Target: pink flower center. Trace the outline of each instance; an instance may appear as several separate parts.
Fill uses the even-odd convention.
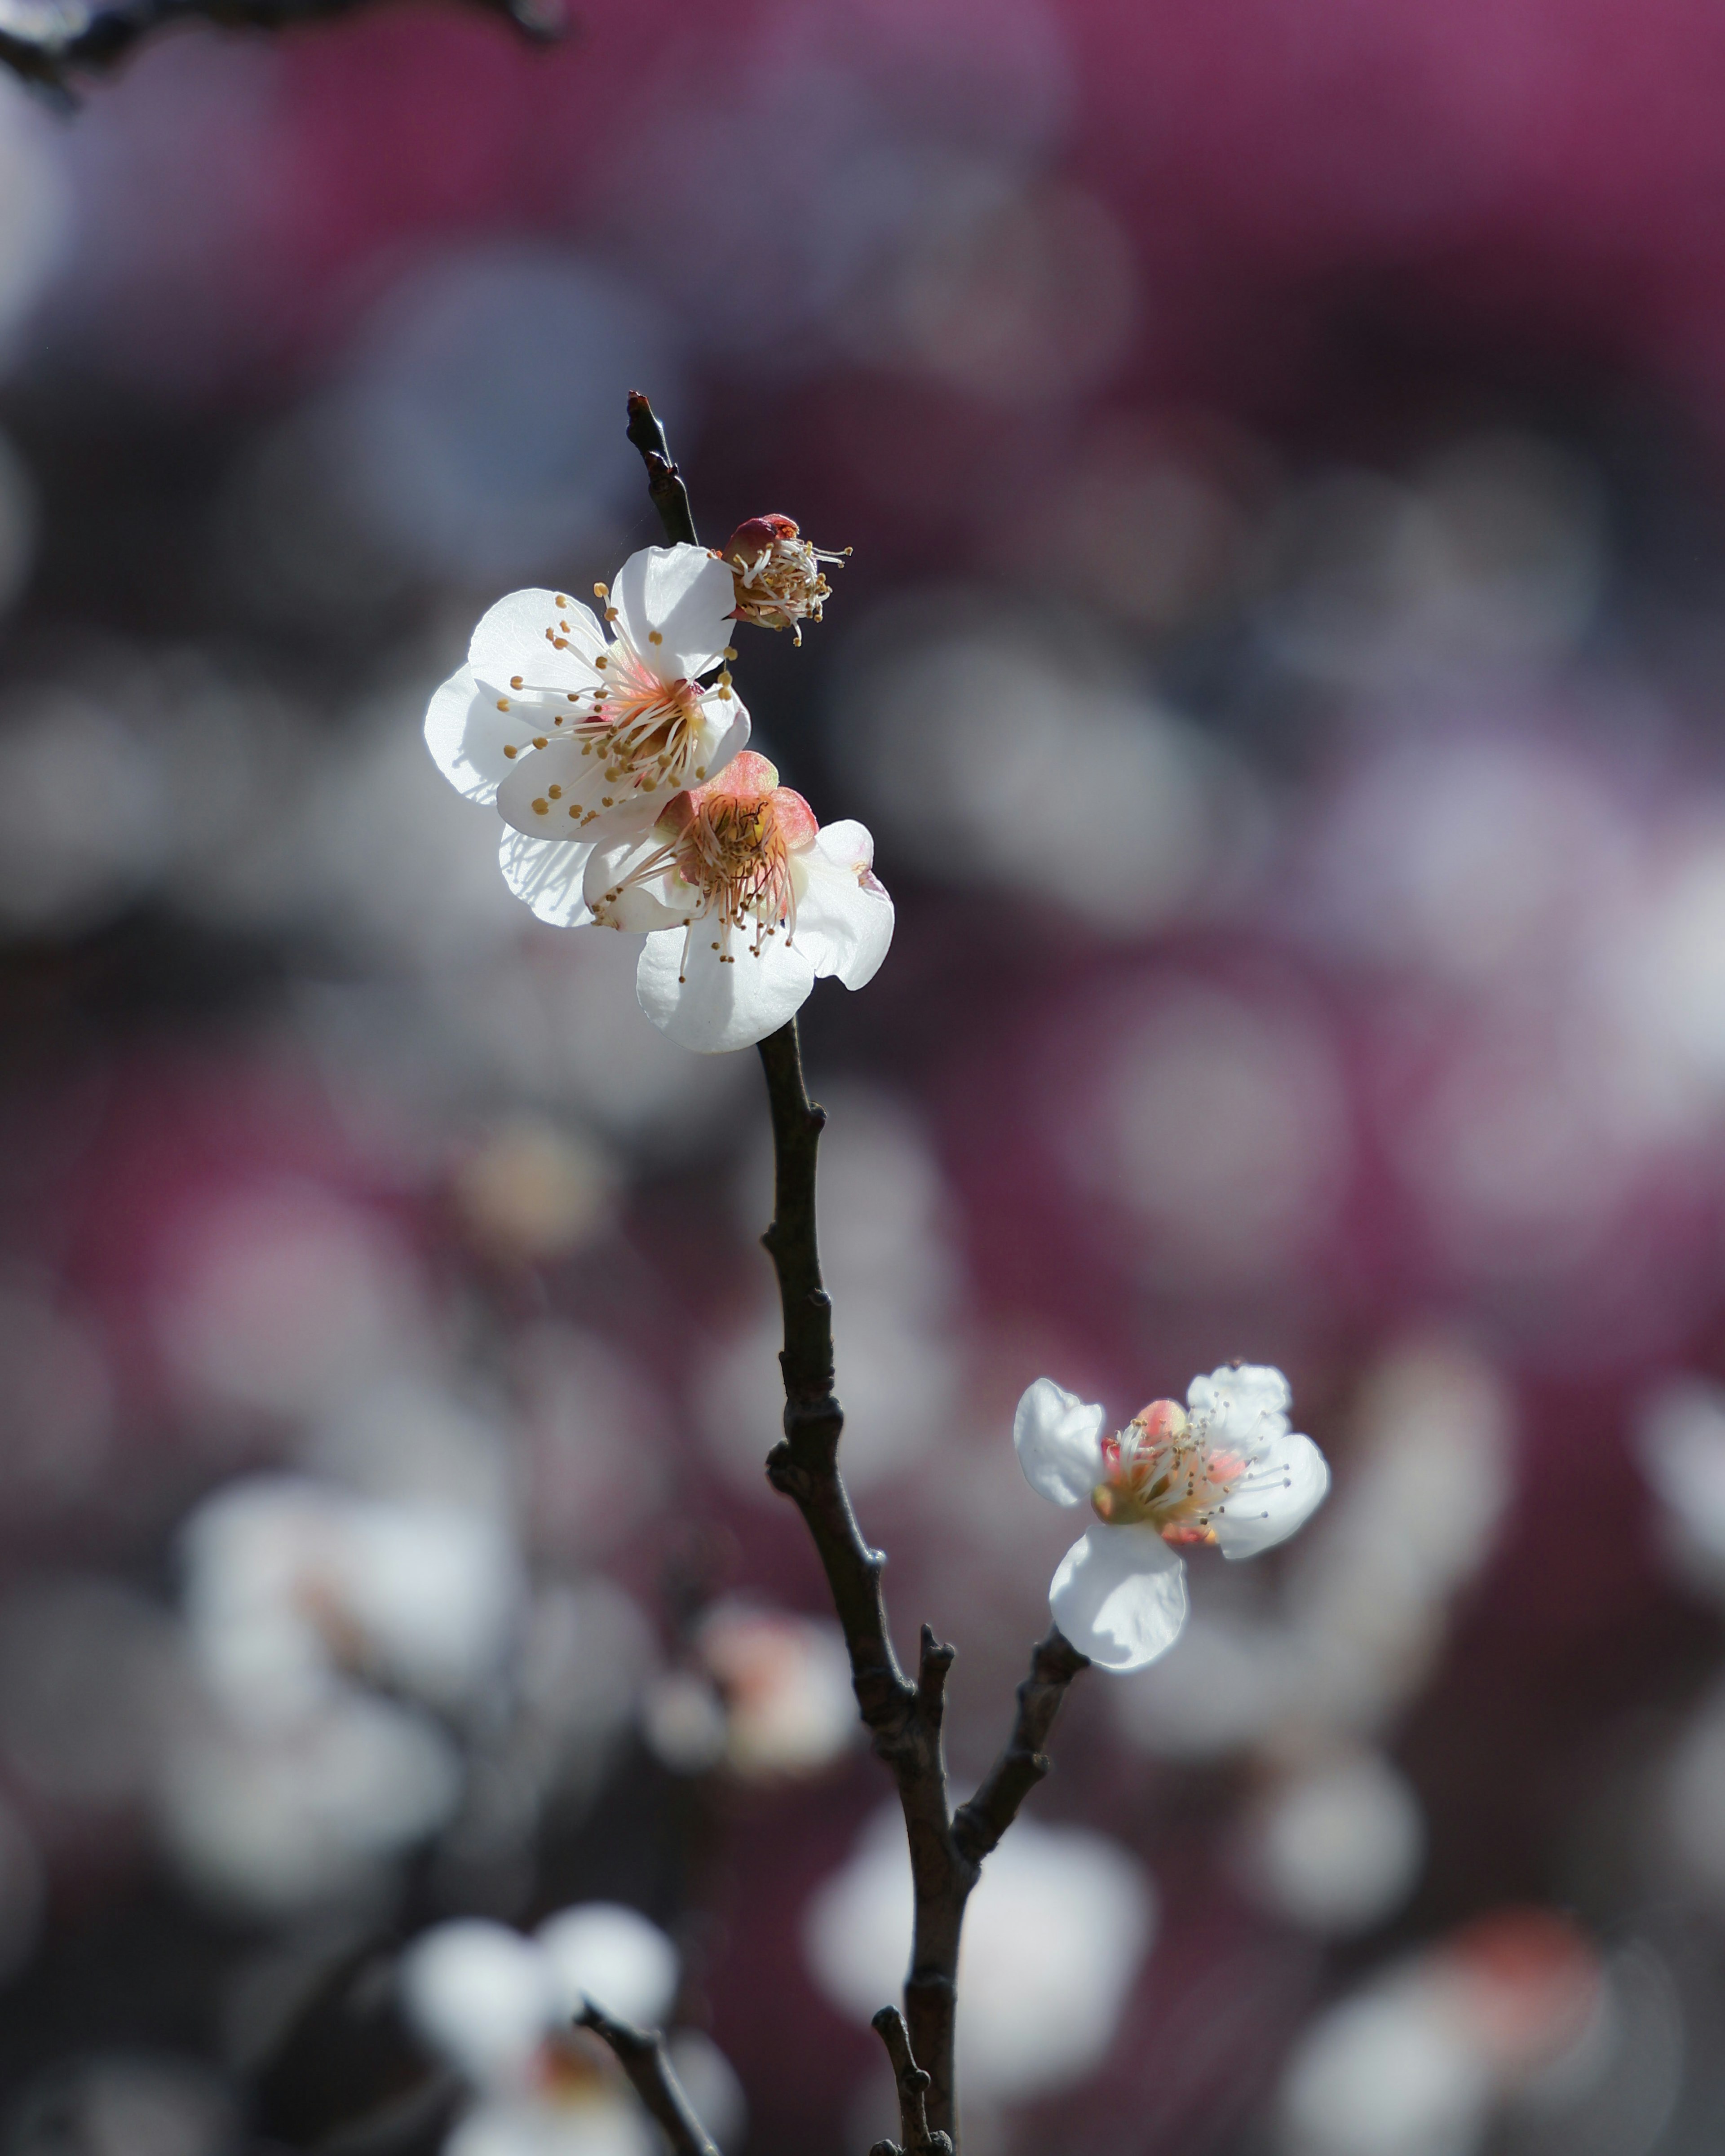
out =
[[[1098,1517],[1110,1525],[1146,1524],[1174,1546],[1215,1541],[1210,1515],[1231,1493],[1244,1472],[1245,1463],[1235,1455],[1211,1447],[1178,1402],[1161,1399],[1147,1406],[1118,1434],[1101,1440],[1104,1476],[1091,1492],[1091,1504]]]

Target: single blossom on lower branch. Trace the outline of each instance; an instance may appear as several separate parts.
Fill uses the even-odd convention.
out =
[[[641,549],[625,562],[613,587],[596,586],[605,621],[566,593],[534,588],[511,593],[488,610],[473,634],[467,662],[434,696],[424,723],[429,748],[444,774],[468,799],[495,805],[511,831],[503,840],[503,866],[512,887],[543,917],[565,926],[583,918],[580,875],[592,841],[647,829],[671,795],[712,778],[748,738],[749,717],[727,675],[734,591],[731,568],[703,548],[685,545]]]
[[[1318,1506],[1329,1487],[1327,1465],[1312,1440],[1290,1428],[1291,1391],[1285,1376],[1273,1367],[1226,1366],[1191,1381],[1185,1408],[1168,1399],[1153,1402],[1111,1436],[1103,1408],[1086,1404],[1045,1377],[1028,1388],[1016,1410],[1013,1437],[1024,1474],[1038,1493],[1065,1507],[1090,1504],[1097,1522],[1067,1553],[1051,1581],[1050,1600],[1055,1621],[1070,1644],[1096,1664],[1121,1672],[1144,1667],[1172,1647],[1185,1623],[1188,1596],[1179,1545],[1212,1543],[1229,1559],[1254,1556],[1295,1532]]]
[[[821,828],[802,796],[778,784],[776,767],[756,753],[741,752],[716,780],[673,800],[645,837],[594,847],[585,870],[585,901],[596,923],[646,936],[637,976],[638,997],[646,1014],[675,1040],[701,1053],[747,1047],[781,1027],[806,1001],[817,978],[834,975],[854,989],[872,979],[888,949],[895,921],[892,901],[872,873],[873,839],[861,824],[844,821]]]

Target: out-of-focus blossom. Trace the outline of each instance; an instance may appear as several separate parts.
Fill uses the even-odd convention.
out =
[[[500,1522],[434,1499],[384,1502],[295,1476],[245,1480],[220,1490],[194,1512],[183,1532],[186,1615],[197,1663],[232,1717],[264,1727],[295,1718],[333,1694],[343,1670],[400,1686],[442,1707],[453,1708],[474,1697],[495,1676],[516,1620],[521,1589],[515,1553]]]
[[[27,89],[9,74],[0,84],[0,198],[8,207],[0,225],[0,359],[6,357],[14,334],[28,316],[59,262],[70,234],[70,201],[47,116],[33,104]]]
[[[1114,1842],[1091,1830],[1020,1819],[988,1861],[968,1907],[960,1960],[957,2068],[962,2085],[980,2099],[1011,2102],[1069,2084],[1091,2071],[1108,2052],[1155,1929],[1155,1889],[1135,1859]],[[911,1881],[902,1820],[896,1805],[869,1823],[848,1863],[818,1891],[803,1916],[803,1947],[816,1981],[836,2005],[863,2024],[901,1989],[909,1965],[912,1912]]]
[[[447,1922],[419,1936],[402,1959],[399,1990],[409,2022],[429,2048],[455,2066],[477,2098],[445,2146],[454,2156],[648,2156],[655,2139],[644,2115],[603,2051],[570,2027],[588,1999],[624,2020],[651,2026],[660,2022],[672,2003],[679,1975],[676,1952],[662,1932],[634,1911],[616,1904],[589,1902],[548,1918],[531,1939],[488,1920],[469,1918]]]
[[[1328,1029],[1301,996],[1260,992],[1250,997],[1175,977],[1083,998],[1070,1013],[1074,1024],[1098,1036],[1096,1052],[1057,1081],[1072,1088],[1071,1110],[1058,1124],[1062,1163],[1088,1199],[1129,1217],[1132,1260],[1158,1290],[1189,1293],[1279,1282],[1333,1232],[1352,1165],[1348,1096]]]
[[[646,829],[670,797],[716,776],[748,739],[749,720],[725,669],[733,594],[730,571],[702,548],[679,546],[643,549],[628,558],[612,592],[597,585],[611,635],[586,605],[549,589],[520,590],[495,603],[473,632],[468,662],[435,692],[425,718],[425,737],[439,768],[467,800],[496,803],[506,821],[531,844],[525,850],[504,840],[504,865],[512,888],[542,916],[565,926],[579,920],[579,873],[587,856],[572,840],[596,840]]]
[[[1212,1543],[1230,1559],[1254,1556],[1295,1532],[1322,1502],[1330,1481],[1324,1458],[1309,1439],[1290,1430],[1288,1382],[1277,1369],[1248,1365],[1223,1368],[1191,1382],[1186,1409],[1167,1399],[1152,1403],[1115,1436],[1105,1437],[1106,1414],[1043,1378],[1026,1390],[1014,1417],[1014,1441],[1026,1477],[1038,1493],[1065,1507],[1090,1502],[1099,1522],[1066,1555],[1051,1583],[1050,1602],[1056,1622],[1074,1646],[1104,1667],[1123,1671],[1142,1668],[1171,1648],[1185,1623],[1188,1605],[1183,1563],[1173,1545]]]
[[[213,1902],[248,1913],[274,1917],[367,1899],[389,1865],[446,1823],[459,1802],[462,1768],[454,1747],[425,1715],[343,1684],[326,1693],[314,1709],[289,1719],[212,1713],[189,1717],[163,1757],[156,1797],[159,1825],[170,1853],[190,1882]]]
[[[954,1244],[954,1206],[927,1132],[901,1099],[855,1086],[826,1092],[831,1117],[822,1142],[822,1262],[831,1296],[838,1368],[845,1374],[846,1479],[853,1488],[867,1488],[908,1472],[949,1433],[962,1409],[967,1332],[962,1270]],[[782,1315],[765,1276],[752,1319],[716,1353],[698,1389],[705,1435],[720,1464],[744,1492],[774,1502],[761,1461],[783,1415]],[[771,1151],[763,1142],[737,1187],[737,1224],[752,1236],[771,1214]]]
[[[295,526],[271,534],[271,551],[291,550],[289,574],[326,586],[305,557],[332,543],[337,558],[353,561],[356,537],[419,574],[495,586],[603,542],[639,498],[639,461],[621,434],[621,383],[649,380],[667,409],[688,410],[675,355],[657,311],[640,290],[576,255],[516,242],[435,251],[392,285],[357,335],[332,391],[298,419],[295,464],[317,483],[310,501],[303,482],[285,506],[300,510]]]
[[[513,1346],[512,1373],[521,1405],[521,1440],[517,1459],[523,1475],[522,1530],[532,1549],[547,1556],[592,1562],[610,1553],[665,1501],[671,1428],[667,1404],[651,1373],[596,1332],[548,1321],[522,1328]]]
[[[834,1624],[749,1605],[721,1604],[705,1614],[696,1635],[696,1651],[717,1686],[724,1704],[726,1756],[734,1771],[749,1779],[816,1773],[850,1748],[860,1732],[850,1664],[842,1635]]]
[[[1280,2145],[1288,2156],[1470,2156],[1482,2146],[1498,2107],[1531,2095],[1585,2099],[1599,2082],[1612,2047],[1598,2041],[1602,2015],[1609,2010],[1609,1978],[1595,1947],[1568,1922],[1540,1909],[1510,1909],[1476,1920],[1412,1961],[1399,1964],[1319,2018],[1305,2033],[1288,2065],[1281,2092]],[[1584,2110],[1571,2123],[1584,2132]]]
[[[426,1349],[417,1279],[406,1253],[380,1219],[316,1186],[285,1181],[242,1186],[198,1207],[177,1226],[163,1265],[157,1323],[171,1363],[196,1396],[228,1408],[278,1414],[317,1413],[367,1384],[416,1365]]]
[[[1425,1857],[1426,1830],[1418,1798],[1406,1779],[1380,1754],[1362,1751],[1321,1760],[1276,1779],[1254,1805],[1243,1827],[1239,1853],[1242,1880],[1261,1905],[1307,1930],[1343,1936],[1368,1930],[1402,1906],[1417,1882]]]
[[[120,717],[78,696],[49,691],[14,708],[0,726],[0,925],[15,933],[85,930],[120,910],[146,886],[167,855],[170,823],[163,775],[146,742]]]
[[[1027,897],[1026,863],[1034,863],[1034,903],[1055,905],[1108,935],[1127,935],[1189,913],[1224,913],[1250,886],[1260,850],[1257,798],[1250,782],[1222,749],[1144,696],[1105,636],[1086,616],[1046,628],[975,595],[946,593],[881,610],[852,643],[832,734],[850,785],[926,870],[944,880],[973,880]]]
[[[853,989],[866,985],[884,960],[895,924],[892,902],[872,871],[873,839],[861,824],[847,821],[820,827],[802,797],[779,784],[774,766],[745,751],[713,782],[675,799],[644,839],[595,846],[586,870],[586,900],[598,924],[645,934],[636,981],[642,1009],[675,1040],[702,1054],[744,1048],[779,1028],[805,1002],[819,977],[835,976]]]
[[[608,1223],[612,1211],[612,1178],[603,1158],[572,1131],[539,1116],[517,1116],[496,1124],[459,1163],[454,1176],[454,1198],[475,1241],[483,1250],[531,1262],[553,1260],[592,1240]]]
[[[1645,1404],[1641,1418],[1639,1451],[1644,1471],[1660,1500],[1671,1554],[1686,1573],[1717,1593],[1725,1590],[1725,1394],[1702,1382],[1678,1380],[1664,1386]]]
[[[737,619],[772,629],[792,629],[795,643],[801,644],[803,620],[820,621],[830,588],[821,564],[842,565],[849,551],[836,552],[819,549],[801,536],[798,526],[788,516],[775,513],[746,520],[732,534],[722,553],[732,572]]]

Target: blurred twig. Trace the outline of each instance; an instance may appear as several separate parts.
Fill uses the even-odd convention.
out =
[[[608,2015],[588,1999],[576,2024],[596,2033],[611,2049],[644,2105],[664,2130],[676,2156],[719,2156],[719,2152],[696,2116],[670,2065],[660,2032],[644,2031]]]
[[[913,1880],[915,1914],[911,1968],[904,1987],[906,2058],[927,2081],[917,2100],[927,2109],[924,2132],[953,2147],[957,2140],[953,2056],[958,1952],[965,1907],[985,1856],[994,1848],[1050,1763],[1041,1749],[1068,1685],[1088,1662],[1053,1628],[1036,1649],[1009,1741],[973,1798],[954,1815],[950,1804],[942,1739],[945,1686],[956,1650],[923,1625],[915,1682],[902,1670],[891,1640],[880,1578],[886,1558],[863,1538],[837,1460],[844,1413],[835,1394],[830,1301],[820,1277],[816,1213],[816,1157],[825,1112],[809,1099],[795,1019],[758,1043],[768,1086],[775,1161],[774,1217],[762,1239],[778,1276],[783,1319],[784,1436],[767,1457],[768,1480],[800,1510],[820,1558],[846,1642],[860,1712],[877,1754],[892,1772],[905,1818]],[[649,488],[670,540],[696,543],[686,490],[646,397],[630,395],[629,435],[647,463]]]
[[[69,102],[73,77],[111,66],[145,36],[172,23],[203,21],[224,27],[280,30],[355,12],[368,0],[121,0],[111,6],[90,4],[90,0],[0,0],[0,64]],[[531,38],[548,42],[567,34],[569,26],[562,0],[474,0],[475,4],[506,17]]]

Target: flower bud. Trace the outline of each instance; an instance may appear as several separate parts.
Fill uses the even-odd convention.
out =
[[[795,641],[800,644],[802,620],[819,620],[830,589],[822,563],[841,564],[850,550],[837,553],[818,549],[801,537],[798,525],[789,517],[774,513],[746,520],[732,534],[721,557],[732,570],[736,598],[736,619],[775,629],[793,629]]]

